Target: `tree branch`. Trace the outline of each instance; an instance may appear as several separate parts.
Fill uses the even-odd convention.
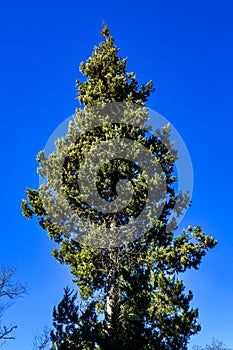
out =
[[[15,326],[12,326],[8,328],[4,326],[2,330],[0,330],[1,334],[0,332],[0,340],[11,340],[9,339],[13,340],[16,338],[12,336],[8,336],[13,330],[17,328],[16,324]]]

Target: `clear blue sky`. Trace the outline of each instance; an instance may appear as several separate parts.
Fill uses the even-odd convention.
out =
[[[232,326],[233,303],[232,292],[233,286],[232,255],[233,245],[232,222],[232,192],[233,66],[233,0],[213,0],[121,1],[39,1],[12,1],[0,4],[0,64],[1,132],[0,147],[2,168],[0,173],[1,193],[0,211],[1,215],[1,231],[0,264],[16,265],[19,269],[17,277],[28,285],[29,295],[12,306],[4,321],[18,324],[15,341],[6,343],[4,350],[30,350],[34,332],[42,328],[44,324],[50,325],[52,308],[62,298],[62,288],[71,283],[68,269],[58,264],[51,256],[52,243],[48,239],[45,232],[38,227],[36,220],[28,221],[21,215],[20,205],[26,186],[38,188],[35,157],[38,151],[43,148],[49,136],[62,121],[73,113],[76,106],[75,79],[79,77],[78,64],[91,54],[93,46],[101,40],[99,35],[102,20],[106,21],[121,51],[121,57],[128,56],[128,69],[135,72],[139,81],[145,82],[152,78],[157,90],[150,99],[148,106],[162,114],[172,122],[182,136],[190,152],[193,164],[195,181],[192,207],[188,212],[181,226],[200,224],[207,233],[216,237],[220,243],[204,260],[199,271],[190,272],[185,277],[186,284],[194,293],[193,305],[199,307],[202,330],[200,334],[192,338],[191,344],[204,344],[214,337],[220,338],[233,349]]]

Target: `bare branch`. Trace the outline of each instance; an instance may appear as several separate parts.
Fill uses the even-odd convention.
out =
[[[41,334],[38,333],[38,331],[35,335],[35,336],[32,346],[33,344],[33,350],[50,350],[51,346],[50,348],[51,340],[51,335],[50,337],[51,330],[47,327],[45,326]]]
[[[26,289],[20,282],[16,281],[12,281],[12,279],[16,272],[16,268],[14,266],[10,269],[4,267],[0,269],[0,298],[3,297],[7,297],[12,300],[13,299],[24,295],[27,293]]]
[[[205,347],[195,345],[193,348],[193,350],[233,350],[228,348],[227,347],[221,340],[220,340],[213,338],[212,343],[210,344],[206,344]]]
[[[12,326],[8,328],[4,326],[0,331],[1,332],[0,335],[0,340],[8,340],[12,339],[12,340],[16,338],[14,337],[9,335],[11,334],[13,330],[17,328],[17,326]]]
[[[6,310],[18,297],[22,297],[27,294],[26,288],[19,282],[14,280],[14,276],[17,270],[15,267],[9,268],[3,266],[0,270],[0,322],[3,315]],[[17,328],[15,324],[14,326],[7,326],[9,327],[4,326],[0,327],[0,336],[1,346],[7,340],[13,340],[16,338],[12,334],[13,330]]]

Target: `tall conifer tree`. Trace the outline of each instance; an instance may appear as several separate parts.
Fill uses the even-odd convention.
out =
[[[135,194],[130,206],[116,215],[101,214],[83,202],[77,182],[81,163],[87,152],[101,140],[120,137],[136,140],[156,154],[165,174],[167,195],[162,213],[155,220],[152,216],[153,226],[150,230],[143,230],[131,241],[99,247],[87,244],[62,231],[54,221],[44,204],[42,190],[27,189],[27,201],[23,200],[22,207],[24,215],[29,218],[37,216],[41,227],[48,231],[49,237],[58,243],[58,248],[53,250],[52,255],[61,263],[68,264],[79,291],[82,306],[78,308],[75,297],[67,289],[62,301],[54,312],[54,329],[52,336],[55,348],[60,350],[67,349],[99,349],[103,350],[124,349],[148,349],[165,350],[186,349],[190,337],[201,329],[197,322],[198,310],[190,307],[192,292],[184,293],[184,284],[178,275],[191,268],[197,269],[203,257],[209,249],[215,246],[216,242],[213,238],[206,235],[199,226],[189,227],[176,236],[173,231],[167,232],[168,218],[178,198],[175,192],[174,166],[176,159],[176,153],[169,138],[169,129],[166,125],[160,132],[166,142],[159,142],[155,135],[149,135],[143,130],[124,121],[124,123],[108,124],[85,133],[67,150],[62,170],[63,190],[70,205],[84,221],[91,220],[96,228],[99,223],[107,227],[125,225],[133,218],[136,218],[144,206],[147,193],[146,181],[142,170],[131,162],[120,159],[109,161],[100,169],[96,185],[102,198],[107,202],[113,202],[117,196],[116,185],[121,178],[132,181]],[[140,87],[134,74],[126,71],[126,59],[121,59],[108,28],[105,24],[101,33],[105,40],[95,47],[91,57],[84,63],[80,63],[80,70],[85,79],[81,82],[77,81],[78,99],[85,112],[96,105],[102,107],[110,103],[126,103],[144,106],[153,89],[151,81]],[[56,160],[64,150],[67,138],[71,137],[76,123],[80,129],[85,122],[84,118],[94,118],[93,114],[83,113],[82,107],[76,110],[75,120],[71,124],[66,138],[57,141],[55,154],[47,158],[43,152],[39,152],[38,159],[40,165],[39,173],[45,175],[48,168],[53,166],[56,171]],[[184,194],[179,197],[178,212],[189,206],[189,198]]]

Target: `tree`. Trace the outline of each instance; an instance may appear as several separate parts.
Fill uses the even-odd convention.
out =
[[[53,323],[54,329],[51,334],[52,342],[57,345],[57,348],[65,350],[74,349],[95,349],[95,344],[101,336],[102,327],[97,320],[97,316],[94,310],[95,306],[93,302],[85,306],[77,302],[77,292],[71,289],[66,288],[64,292],[64,297],[56,309],[54,306],[53,315],[54,322]]]
[[[23,297],[26,293],[26,288],[19,282],[14,280],[14,276],[16,272],[16,267],[9,268],[3,266],[0,270],[0,344],[2,345],[8,340],[12,340],[16,338],[12,334],[13,330],[18,327],[15,325],[6,326],[2,325],[1,327],[1,320],[4,314],[7,309],[18,297]]]
[[[190,203],[189,194],[175,193],[176,178],[174,169],[177,153],[170,138],[168,124],[155,133],[150,133],[144,126],[144,121],[148,119],[148,112],[145,103],[153,90],[152,81],[140,87],[133,73],[128,73],[126,69],[126,59],[121,59],[108,28],[105,24],[101,33],[105,40],[95,47],[91,57],[84,63],[80,63],[80,70],[86,80],[77,82],[78,99],[82,108],[77,109],[66,136],[56,141],[56,151],[48,156],[42,151],[38,154],[39,175],[49,180],[37,190],[27,188],[27,200],[22,201],[23,214],[29,218],[37,216],[41,226],[59,246],[52,253],[59,263],[69,264],[73,277],[79,289],[80,298],[86,303],[80,309],[75,307],[74,297],[67,290],[54,315],[54,324],[53,341],[56,349],[76,349],[81,341],[82,349],[99,349],[103,350],[122,349],[153,349],[164,350],[187,349],[189,338],[200,330],[200,326],[197,322],[198,310],[190,307],[192,292],[185,294],[184,285],[179,275],[191,268],[197,269],[207,251],[215,246],[216,242],[213,238],[206,235],[199,226],[189,227],[178,235],[174,233],[175,219],[170,224],[169,219],[171,212],[175,211],[178,217]],[[126,157],[111,157],[110,153],[115,149],[110,147],[109,156],[105,161],[101,149],[99,157],[101,165],[97,172],[95,184],[107,210],[97,210],[91,200],[96,199],[94,186],[90,191],[88,199],[84,196],[96,170],[93,165],[85,172],[83,189],[78,184],[85,156],[102,142],[114,142],[123,138],[136,142],[158,158],[152,165],[155,176],[151,184],[140,165],[143,160],[142,154],[135,162],[129,161],[129,149],[125,146]],[[161,204],[161,193],[154,193],[151,206],[146,205],[150,186],[161,185],[165,176],[166,200]],[[121,210],[110,210],[122,193],[125,201],[133,188],[133,194],[127,207]],[[144,207],[146,214],[138,226],[133,226]],[[110,114],[121,118],[112,123],[109,118]],[[98,124],[102,117],[105,121],[102,126]],[[150,227],[145,226],[149,217]],[[73,210],[71,216],[68,206]],[[118,186],[123,180],[123,186]]]
[[[36,332],[33,342],[33,350],[51,350],[51,330],[47,327],[45,326],[43,329],[42,333]]]
[[[194,346],[193,349],[196,350],[232,350],[230,349],[220,340],[213,338],[212,342],[210,343],[212,344],[206,344],[206,346],[204,347],[198,346]]]

